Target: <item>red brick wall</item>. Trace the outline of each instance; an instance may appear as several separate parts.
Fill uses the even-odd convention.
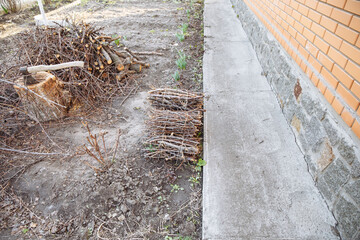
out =
[[[360,39],[359,35],[360,29],[360,1],[349,0],[244,0],[246,3],[275,37],[289,54],[301,68],[326,99],[349,127],[360,139]]]

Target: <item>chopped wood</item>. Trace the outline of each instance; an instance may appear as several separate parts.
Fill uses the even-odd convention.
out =
[[[101,51],[102,55],[106,60],[108,64],[111,64],[112,62],[112,60],[108,52],[103,48],[101,48]]]

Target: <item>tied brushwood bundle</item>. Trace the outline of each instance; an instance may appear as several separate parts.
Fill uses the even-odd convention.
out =
[[[184,90],[174,89],[169,89],[163,88],[165,89],[156,89],[149,92],[150,95],[149,98],[150,101],[153,106],[159,109],[164,109],[176,111],[189,111],[198,109],[202,109],[203,105],[203,94],[201,94]]]
[[[100,34],[102,29],[85,23],[68,23],[67,27],[61,26],[53,28],[36,28],[22,34],[20,40],[22,48],[21,55],[25,59],[25,64],[29,66],[58,64],[73,61],[85,61],[85,68],[71,68],[58,70],[51,72],[57,77],[63,81],[67,89],[73,97],[75,102],[92,105],[96,101],[108,101],[114,94],[118,92],[126,95],[126,90],[130,89],[129,85],[133,79],[133,74],[141,72],[144,67],[150,67],[140,57],[126,47],[120,51],[114,50],[119,43],[121,37],[114,38]]]
[[[201,140],[200,134],[202,129],[202,124],[203,112],[202,108],[203,104],[203,94],[191,92],[183,90],[167,89],[157,89],[149,92],[149,99],[155,109],[151,113],[147,125],[149,134],[145,142],[145,157],[148,159],[158,159],[180,161],[195,161],[201,150],[200,144]]]

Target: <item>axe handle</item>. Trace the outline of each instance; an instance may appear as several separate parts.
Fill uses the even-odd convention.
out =
[[[46,71],[57,70],[72,67],[84,67],[84,62],[82,61],[72,61],[74,62],[70,62],[53,65],[43,65],[28,67],[27,70],[28,73],[35,73],[41,71]]]

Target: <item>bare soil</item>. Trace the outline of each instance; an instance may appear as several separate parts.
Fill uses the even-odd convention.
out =
[[[144,61],[150,63],[150,67],[137,76],[135,81],[139,87],[129,95],[114,96],[109,102],[104,103],[86,114],[70,117],[61,121],[44,123],[40,126],[28,119],[24,120],[25,135],[18,147],[23,151],[61,153],[60,155],[12,154],[0,151],[3,162],[11,162],[12,169],[1,176],[2,188],[0,201],[0,239],[201,239],[201,174],[195,170],[194,163],[155,161],[146,161],[142,154],[143,145],[142,141],[146,135],[146,120],[151,107],[147,99],[147,91],[153,87],[170,87],[202,91],[202,56],[203,52],[202,19],[202,1],[158,1],[135,0],[131,1],[89,1],[58,14],[56,18],[74,16],[78,19],[104,27],[103,34],[123,36],[121,44],[134,51],[162,52],[163,56],[154,55],[144,56]],[[82,122],[87,122],[93,134],[104,134],[105,146],[102,146],[103,154],[107,153],[107,160],[110,166],[106,171],[97,173],[90,166],[101,168],[98,162],[80,149],[84,145],[89,146],[87,141],[88,133]],[[6,49],[0,55],[0,74],[4,74],[9,67],[20,64],[15,56],[17,51],[16,34],[0,39],[0,49]],[[180,70],[180,80],[176,81],[170,76],[178,69],[175,63],[180,49],[188,56],[186,70]],[[184,41],[180,42],[174,35],[182,31],[178,27],[184,23],[189,23],[188,33]]]

